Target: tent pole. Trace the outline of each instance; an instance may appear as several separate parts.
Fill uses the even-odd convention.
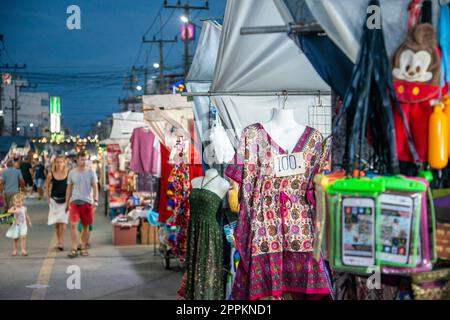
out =
[[[290,23],[286,25],[274,26],[247,27],[240,28],[240,34],[243,35],[268,34],[269,33],[287,33],[288,35],[301,33],[306,34],[316,34],[325,33],[324,29],[319,24],[315,22],[316,23],[301,24],[303,23]]]
[[[199,97],[222,96],[279,96],[283,96],[287,95],[292,96],[299,96],[322,95],[331,95],[331,91],[327,90],[304,90],[300,91],[290,91],[268,92],[185,92],[180,94],[183,96]]]

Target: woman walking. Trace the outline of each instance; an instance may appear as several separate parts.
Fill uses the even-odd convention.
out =
[[[54,223],[56,228],[57,242],[58,243],[57,250],[64,251],[64,242],[66,229],[66,225],[68,224],[69,215],[66,211],[66,197],[67,185],[68,169],[66,165],[66,161],[64,156],[58,156],[53,160],[52,170],[48,175],[46,181],[46,187],[49,204],[49,210],[48,225],[53,225]]]

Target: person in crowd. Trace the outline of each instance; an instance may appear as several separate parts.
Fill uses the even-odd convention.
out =
[[[42,200],[44,195],[44,191],[43,191],[45,180],[45,168],[44,164],[40,161],[39,160],[35,167],[35,185],[37,189],[38,193],[38,200]]]
[[[32,195],[33,189],[33,177],[32,173],[33,173],[31,164],[28,157],[25,157],[22,162],[20,166],[20,168],[25,184],[26,193],[29,195]]]
[[[79,152],[77,159],[77,167],[69,172],[68,179],[68,185],[66,197],[66,210],[70,210],[70,216],[71,236],[72,248],[68,258],[75,258],[78,254],[77,248],[79,241],[79,233],[77,227],[80,219],[82,224],[81,241],[81,256],[88,256],[87,245],[89,237],[89,225],[92,225],[94,221],[94,214],[95,210],[98,205],[98,191],[96,174],[91,169],[87,167],[87,156],[85,152]]]
[[[24,182],[22,174],[20,170],[14,168],[14,163],[11,161],[7,161],[7,169],[2,172],[2,180],[0,186],[0,190],[3,194],[5,204],[4,208],[6,213],[12,205],[12,197],[16,194],[20,192],[20,187]]]
[[[66,225],[68,224],[69,216],[66,210],[66,198],[67,188],[68,170],[65,157],[59,154],[53,161],[52,167],[50,169],[46,179],[46,194],[49,204],[49,208],[48,225],[55,225],[57,240],[57,250],[62,251],[64,250],[64,243],[66,231]]]
[[[13,238],[13,249],[12,256],[17,256],[18,244],[20,239],[21,245],[21,252],[22,256],[28,256],[28,253],[26,249],[26,243],[28,231],[28,227],[31,228],[32,226],[32,222],[27,209],[24,205],[24,197],[21,193],[17,193],[12,197],[12,201],[13,207],[9,208],[8,212],[14,213],[15,220],[10,228],[7,233],[7,237]]]

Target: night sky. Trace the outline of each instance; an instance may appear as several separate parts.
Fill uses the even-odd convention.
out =
[[[0,63],[8,63],[27,64],[27,69],[19,71],[38,87],[29,91],[44,92],[61,97],[61,107],[64,125],[78,134],[85,135],[93,124],[120,110],[118,99],[125,97],[129,92],[123,88],[123,77],[134,66],[139,67],[145,65],[150,67],[159,60],[159,51],[157,45],[141,44],[142,36],[172,39],[180,33],[182,11],[171,9],[161,9],[164,0],[19,0],[1,0],[0,5],[0,34],[4,34],[5,50],[0,58]],[[182,73],[183,43],[180,41],[174,45],[168,44],[165,48],[166,64],[172,72]],[[201,25],[201,19],[223,17],[226,0],[209,0],[209,10],[191,11],[191,16],[196,24]],[[81,10],[81,30],[69,30],[66,26],[66,21],[69,16],[66,12],[68,5],[77,4]],[[206,2],[201,0],[190,0],[189,4],[202,6]],[[176,4],[177,0],[169,0],[168,4]],[[139,79],[139,84],[143,85],[143,75]],[[197,41],[200,33],[197,29]],[[165,25],[161,33],[161,27]]]

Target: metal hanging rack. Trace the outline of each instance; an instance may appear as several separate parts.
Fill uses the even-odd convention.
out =
[[[282,90],[284,91],[268,92],[210,92],[212,91],[204,92],[185,92],[180,95],[184,96],[199,97],[223,96],[244,96],[248,97],[255,96],[287,96],[285,95],[294,96],[300,96],[323,95],[331,95],[331,90],[300,90],[302,91],[296,90],[292,91]]]
[[[240,28],[240,34],[243,35],[267,34],[270,33],[287,33],[288,35],[299,34],[312,35],[310,34],[319,35],[326,35],[324,30],[319,23],[315,22],[311,23],[303,23],[296,22],[292,23],[288,23],[287,25],[271,26],[246,27]]]

